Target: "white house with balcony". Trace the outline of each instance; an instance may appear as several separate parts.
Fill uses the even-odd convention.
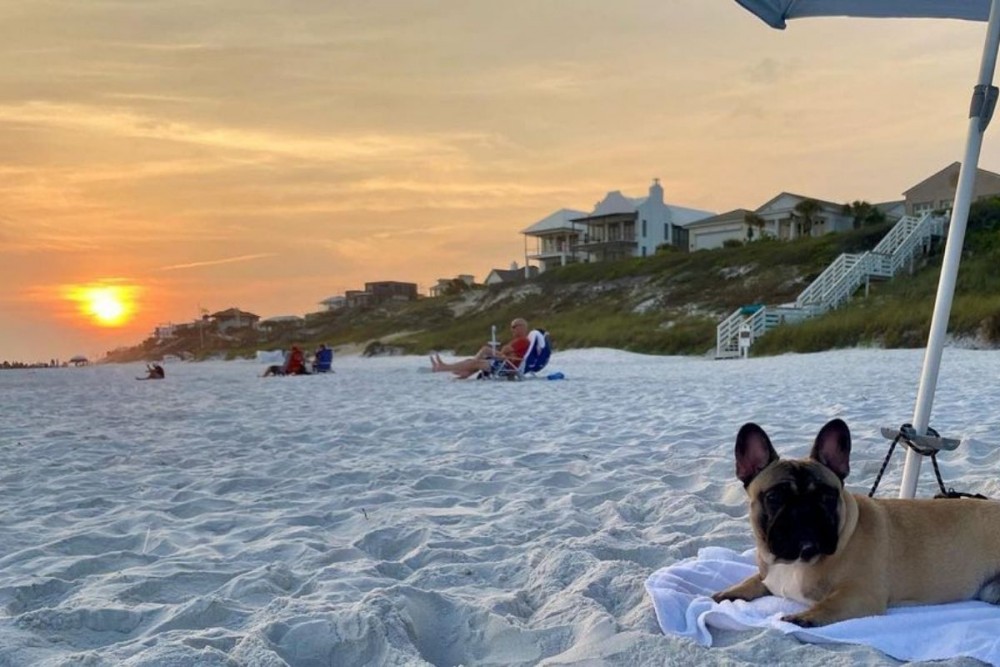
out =
[[[540,272],[558,266],[563,266],[585,259],[585,254],[576,249],[583,232],[583,227],[574,223],[573,220],[586,217],[586,212],[570,209],[560,209],[521,231],[525,236],[525,256],[526,264],[534,260]]]
[[[696,221],[713,216],[713,212],[672,205],[664,202],[663,188],[655,178],[646,197],[634,198],[627,197],[619,191],[611,191],[596,206],[592,214],[572,220],[574,227],[583,230],[577,246],[577,251],[584,254],[587,261],[607,261],[632,257],[652,256],[660,245],[673,245],[685,250],[688,248],[688,226]]]

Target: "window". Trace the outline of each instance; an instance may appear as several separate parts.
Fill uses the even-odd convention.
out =
[[[641,253],[642,257],[646,257],[647,255],[647,248],[644,244],[641,249],[642,252]],[[643,221],[644,223],[646,222],[644,221]]]
[[[642,221],[642,238],[646,238],[647,234],[647,222],[644,218]]]

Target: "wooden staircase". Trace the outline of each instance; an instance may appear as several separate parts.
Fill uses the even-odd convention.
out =
[[[906,268],[911,268],[916,258],[927,252],[933,239],[943,235],[946,219],[928,212],[919,217],[905,215],[870,252],[841,254],[791,303],[774,306],[758,305],[740,307],[717,325],[716,359],[738,358],[742,355],[740,341],[742,335],[744,341],[742,349],[748,350],[752,342],[773,328],[782,324],[799,322],[836,308],[846,302],[864,284],[866,289],[872,279],[890,279]]]

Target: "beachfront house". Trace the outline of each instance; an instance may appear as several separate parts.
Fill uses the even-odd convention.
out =
[[[345,293],[346,306],[353,309],[365,307],[373,304],[374,302],[372,293],[362,290],[347,290]]]
[[[275,316],[260,320],[258,325],[260,329],[269,333],[273,333],[279,331],[292,331],[297,329],[305,324],[305,318],[300,316],[292,315],[287,315],[283,316]]]
[[[852,229],[854,225],[853,216],[845,211],[843,203],[837,203],[787,192],[782,192],[755,210],[757,215],[764,220],[763,235],[783,240],[791,240],[807,235],[816,237],[828,233],[846,231]]]
[[[209,315],[209,319],[215,323],[216,328],[219,333],[225,333],[231,330],[237,330],[256,329],[260,318],[258,315],[241,310],[237,308],[232,308]]]
[[[484,280],[484,284],[489,286],[518,283],[537,276],[539,272],[538,267],[532,266],[527,266],[523,268],[519,268],[517,262],[512,262],[510,269],[492,269]]]
[[[470,274],[460,274],[453,278],[439,278],[435,284],[429,288],[429,296],[434,297],[441,296],[452,293],[460,289],[467,289],[475,286],[474,276]]]
[[[961,166],[961,162],[954,162],[948,166],[913,186],[904,192],[906,213],[918,217],[926,212],[935,210],[950,211],[954,201]],[[1000,175],[983,169],[977,169],[972,197],[974,201],[1000,196]]]
[[[753,235],[757,234],[757,230],[748,225],[747,219],[753,212],[747,209],[740,208],[696,221],[687,226],[688,236],[688,250],[693,251],[720,248],[729,240],[741,242],[751,239]]]
[[[786,192],[782,192],[752,211],[740,208],[687,224],[690,251],[722,247],[729,240],[741,242],[760,238],[764,236],[785,240],[795,239],[805,235],[818,236],[828,233],[850,230],[854,225],[853,214],[846,212],[843,204]]]
[[[172,339],[176,337],[178,328],[174,323],[168,323],[157,325],[154,329],[153,337],[160,342]]]
[[[713,216],[713,212],[665,204],[663,197],[663,188],[655,178],[646,197],[636,198],[627,197],[619,191],[611,191],[596,206],[592,214],[571,220],[575,227],[581,229],[582,234],[576,247],[591,262],[609,261],[631,257],[644,257],[654,254],[659,246],[672,245],[686,250],[689,245],[687,228],[691,223]]]
[[[335,295],[327,298],[320,302],[326,312],[339,311],[347,306],[347,300],[345,296],[341,295]]]
[[[584,232],[584,226],[573,222],[587,216],[586,212],[570,209],[560,209],[526,228],[522,232],[525,236],[525,263],[535,262],[540,272],[553,268],[585,260],[587,255],[577,247]]]
[[[393,300],[402,301],[411,301],[417,299],[417,285],[414,283],[410,283],[394,281],[380,281],[376,282],[366,282],[364,291],[372,295],[372,300],[375,304]]]

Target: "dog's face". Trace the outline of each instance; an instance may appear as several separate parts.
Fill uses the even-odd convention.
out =
[[[747,423],[738,432],[735,448],[737,477],[742,481],[750,499],[750,519],[759,550],[772,554],[776,562],[812,561],[816,556],[833,554],[836,550],[842,525],[844,480],[849,471],[850,435],[847,425],[841,420],[835,419],[826,424],[818,434],[809,457],[805,459],[782,460],[777,455],[766,433],[757,424]]]

